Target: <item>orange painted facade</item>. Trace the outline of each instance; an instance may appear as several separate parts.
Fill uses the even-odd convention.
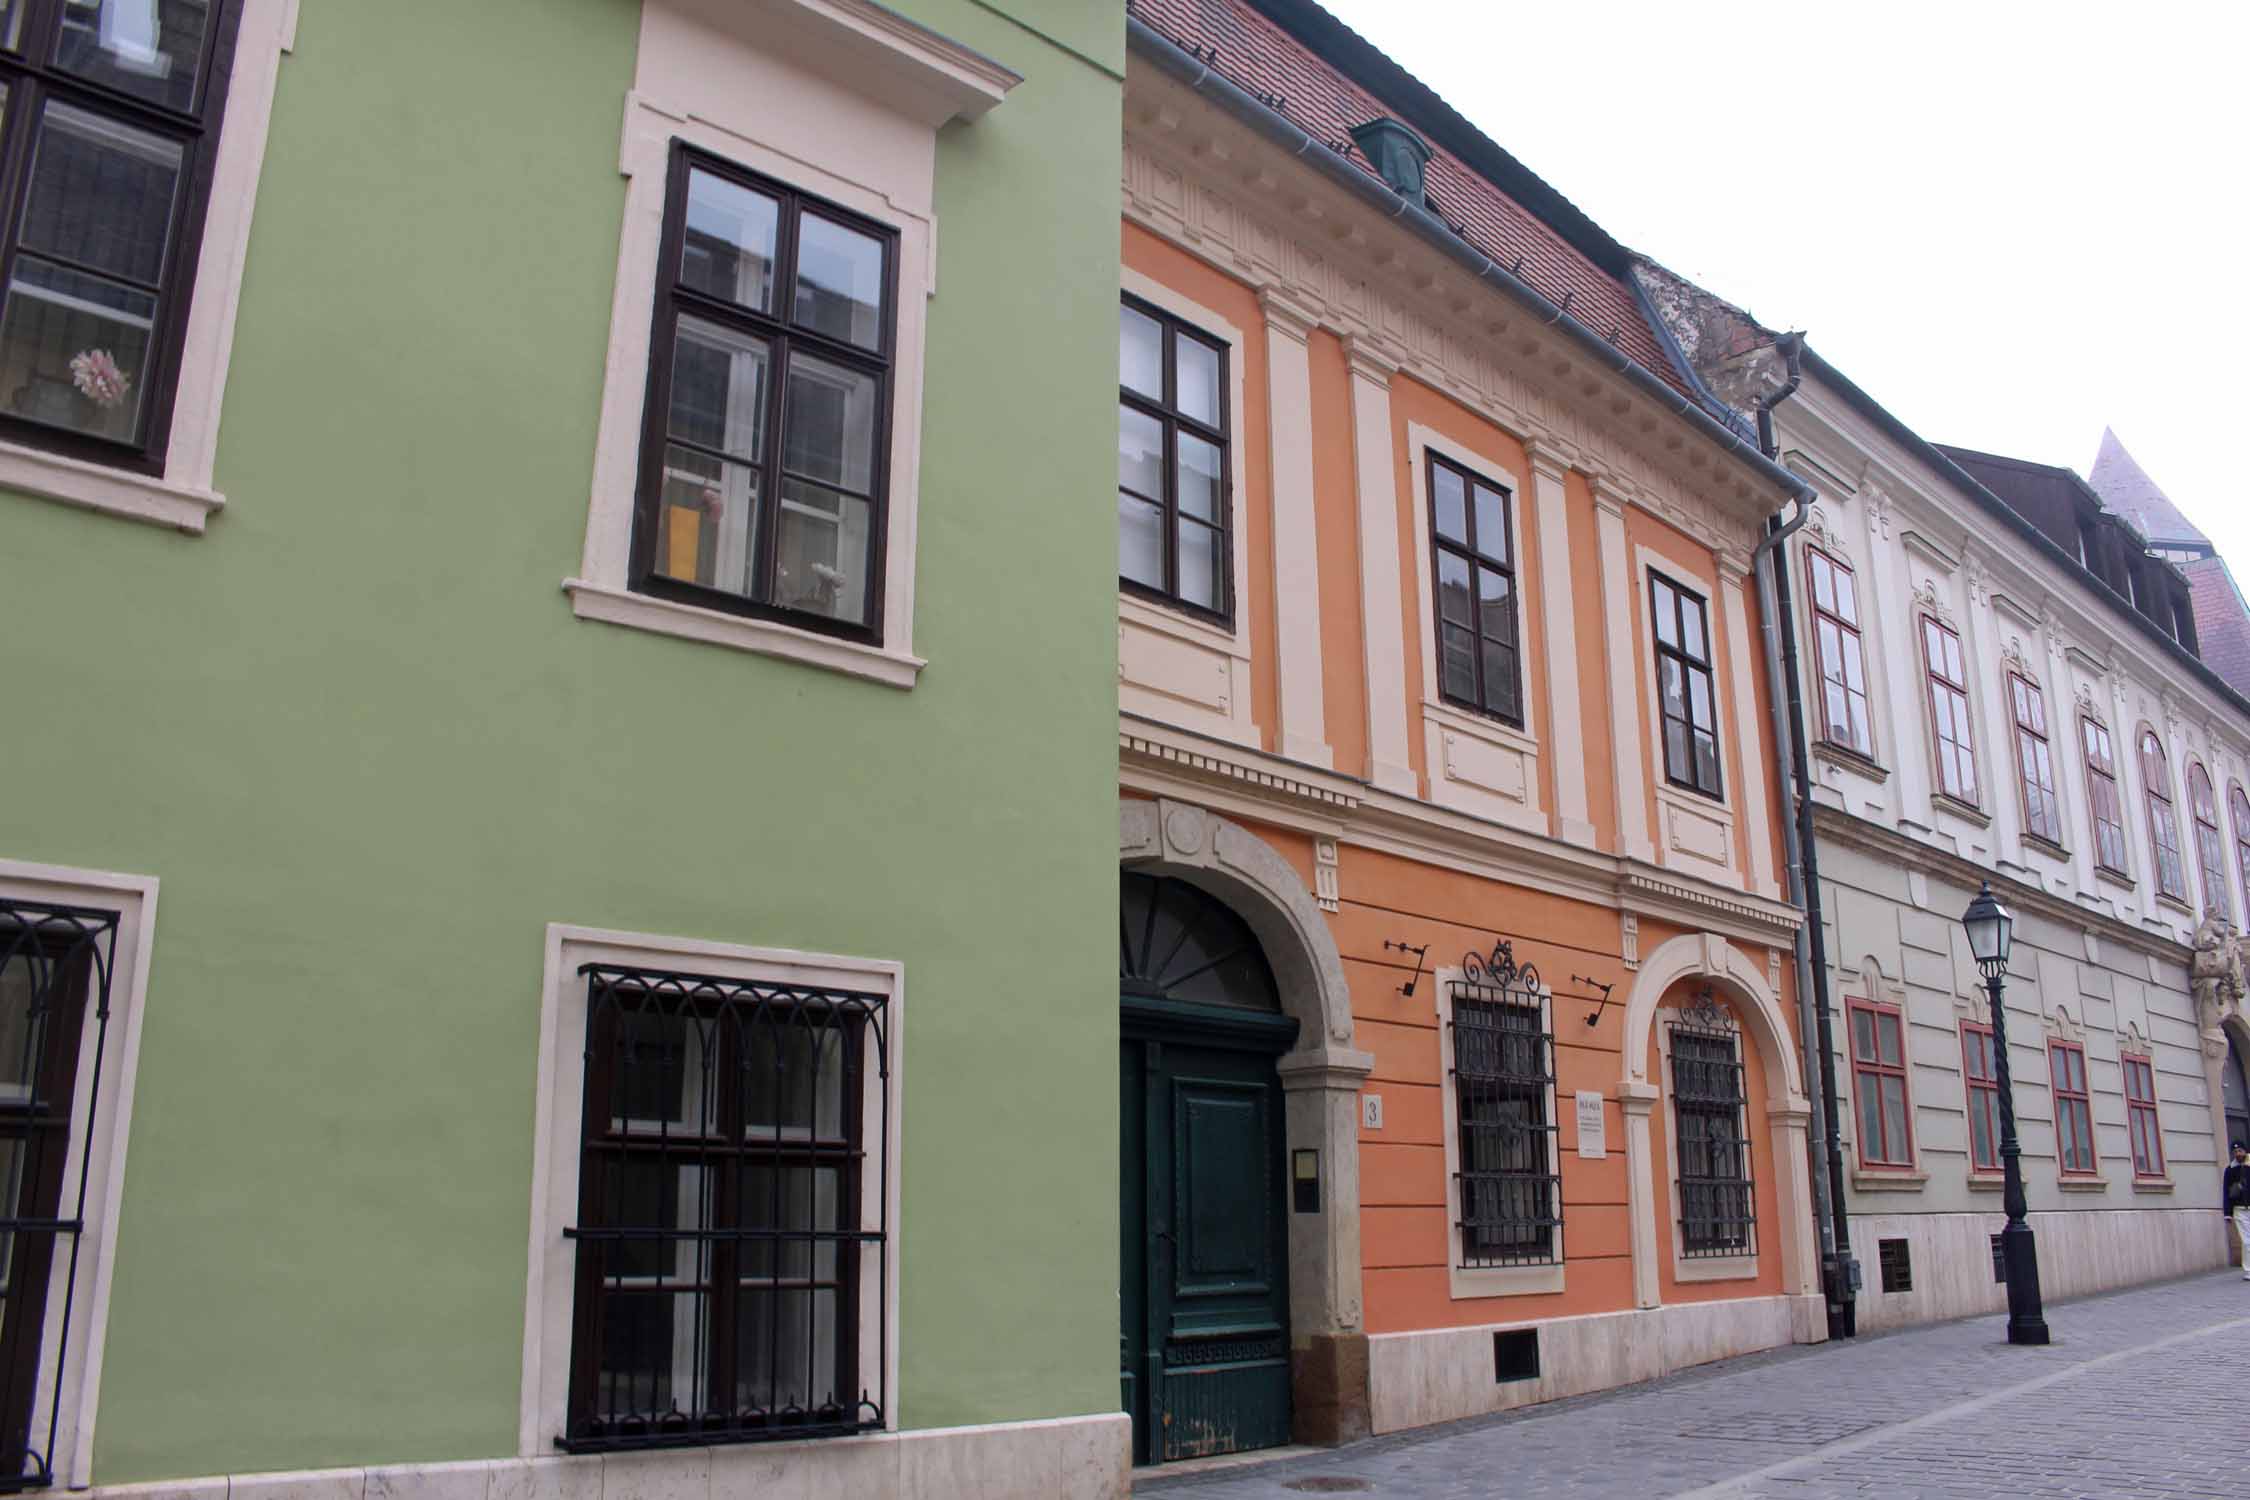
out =
[[[1307,1342],[1357,1340],[1368,1422],[1378,1431],[1518,1403],[1452,1334],[1536,1324],[1566,1352],[1584,1319],[1711,1310],[1708,1357],[1816,1334],[1818,1295],[1791,947],[1801,914],[1783,898],[1778,779],[1751,553],[1784,493],[1644,395],[1169,78],[1129,79],[1122,259],[1127,293],[1223,351],[1237,411],[1227,453],[1238,597],[1232,619],[1198,617],[1142,590],[1120,597],[1120,764],[1127,866],[1185,879],[1239,906],[1265,943],[1301,1039],[1279,1066],[1284,1089],[1322,1090],[1329,1114],[1291,1113],[1289,1146],[1324,1144],[1349,1226],[1291,1223],[1291,1277],[1322,1267],[1318,1298],[1292,1290],[1301,1387],[1351,1377],[1352,1356],[1307,1383]],[[1547,1116],[1560,1185],[1560,1263],[1526,1268],[1469,1264],[1448,1135],[1459,1109],[1446,1060],[1463,955],[1496,954],[1536,967],[1553,1065]],[[1706,996],[1729,1020],[1739,1052],[1754,1231],[1738,1252],[1685,1254],[1667,1035],[1683,1008]],[[1458,699],[1459,662],[1441,692],[1433,459],[1504,494],[1509,614],[1520,673],[1520,714]],[[1667,785],[1650,589],[1657,574],[1702,600],[1719,790]],[[1245,893],[1245,848],[1268,867],[1266,895]],[[1600,1154],[1579,1133],[1579,1110],[1599,1108]]]

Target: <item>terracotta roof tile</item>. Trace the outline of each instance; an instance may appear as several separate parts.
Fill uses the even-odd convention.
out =
[[[1690,389],[1643,316],[1632,291],[1454,153],[1434,141],[1425,180],[1433,210],[1504,269],[1521,262],[1520,276],[1549,300],[1567,304],[1572,314],[1597,333],[1611,338],[1625,354],[1693,397]],[[1216,49],[1215,71],[1251,94],[1281,97],[1283,115],[1318,141],[1344,145],[1349,159],[1373,175],[1374,169],[1350,142],[1349,128],[1387,114],[1413,126],[1404,106],[1378,99],[1243,0],[1132,0],[1132,13],[1186,50]]]

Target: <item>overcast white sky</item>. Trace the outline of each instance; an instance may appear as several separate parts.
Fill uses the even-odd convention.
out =
[[[2250,4],[1803,3],[1528,5],[1486,0],[1321,0],[1622,241],[1746,308],[1768,326],[1803,328],[1823,355],[1925,438],[2089,471],[2105,424],[2250,583],[2250,491],[2239,458],[2250,364],[2250,292],[2238,267],[2250,232]]]

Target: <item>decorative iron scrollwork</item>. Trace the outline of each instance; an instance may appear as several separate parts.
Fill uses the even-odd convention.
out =
[[[1717,1034],[1729,1034],[1735,1029],[1731,1015],[1719,1001],[1711,987],[1706,983],[1696,991],[1692,999],[1678,1010],[1679,1024],[1692,1030]]]
[[[1462,967],[1465,979],[1471,984],[1495,988],[1523,990],[1535,995],[1542,992],[1542,984],[1536,964],[1518,964],[1513,953],[1511,940],[1497,940],[1489,955],[1472,951],[1463,956]]]

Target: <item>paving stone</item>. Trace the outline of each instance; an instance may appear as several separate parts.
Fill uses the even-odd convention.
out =
[[[2239,1403],[2250,1390],[2250,1291],[2236,1272],[2224,1272],[2048,1307],[2055,1344],[2023,1350],[2005,1345],[2000,1317],[1909,1329],[1847,1343],[1786,1349],[1695,1370],[1642,1386],[1360,1443],[1330,1452],[1203,1474],[1151,1475],[1136,1484],[1136,1493],[1187,1500],[1297,1500],[1319,1493],[1358,1494],[1373,1500],[1643,1500],[1692,1495],[1698,1500],[1837,1500],[1873,1495],[1958,1500],[2003,1496],[2234,1500],[2250,1497],[2250,1455],[2228,1436],[2241,1428]],[[1346,1491],[1303,1481],[1360,1480],[1369,1487]]]

